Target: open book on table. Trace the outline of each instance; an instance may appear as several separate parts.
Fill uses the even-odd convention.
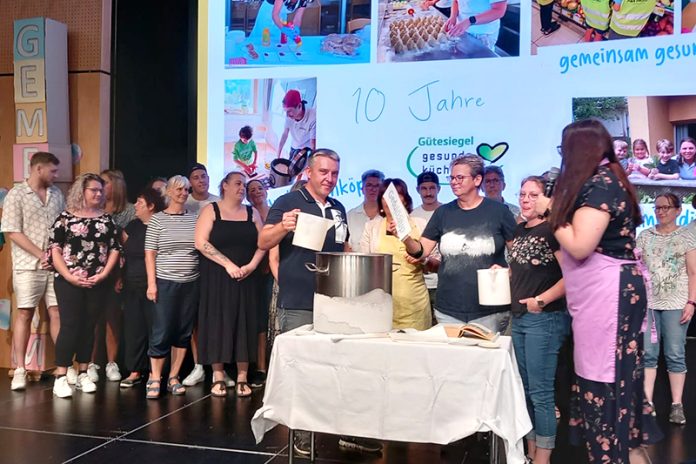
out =
[[[498,339],[500,333],[494,332],[481,324],[473,323],[462,324],[464,325],[453,324],[449,324],[444,327],[448,337],[453,338],[470,338],[484,340],[494,342]]]

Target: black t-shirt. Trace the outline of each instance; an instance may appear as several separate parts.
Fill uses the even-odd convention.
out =
[[[680,172],[679,163],[675,160],[670,158],[664,165],[661,161],[657,163],[657,169],[659,173],[664,174],[675,174]]]
[[[147,227],[141,220],[136,218],[126,225],[124,230],[128,237],[128,239],[123,246],[125,262],[124,280],[126,285],[142,287],[147,285],[147,278],[144,257],[145,238]]]
[[[505,204],[484,198],[482,203],[474,209],[464,210],[459,207],[456,200],[442,206],[435,211],[423,233],[423,237],[438,242],[442,260],[438,272],[438,285],[436,294],[437,310],[465,322],[498,312],[509,310],[509,306],[481,306],[478,301],[477,269],[489,269],[494,264],[507,266],[504,254],[506,241],[512,240],[516,223],[513,215]]]
[[[526,227],[526,223],[518,224],[515,230],[512,247],[508,255],[511,272],[511,295],[512,303],[511,308],[514,315],[521,315],[527,311],[526,306],[519,303],[519,300],[537,296],[555,285],[562,277],[562,272],[554,254],[560,247],[551,230],[550,225],[545,221],[533,227]],[[561,310],[565,309],[565,299],[560,299],[547,303],[542,311],[546,312]]]
[[[574,210],[584,207],[589,207],[610,213],[610,221],[595,251],[614,258],[631,260],[635,259],[634,251],[635,247],[636,229],[631,213],[629,195],[625,187],[607,166],[599,166],[596,174],[586,181],[576,201]]]
[[[312,310],[315,287],[315,274],[305,268],[305,263],[316,263],[315,251],[292,245],[294,233],[290,231],[280,243],[279,282],[279,307],[290,309]],[[288,193],[278,198],[272,206],[267,217],[266,224],[274,225],[281,222],[283,213],[299,208],[302,212],[334,220],[334,226],[327,233],[322,252],[344,252],[344,244],[348,238],[348,233],[345,208],[340,202],[331,198],[327,199],[328,206],[324,211],[307,190],[304,188],[297,191]],[[337,242],[337,228],[339,237]]]

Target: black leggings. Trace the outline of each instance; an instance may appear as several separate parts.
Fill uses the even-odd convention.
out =
[[[55,291],[58,302],[61,323],[55,349],[57,367],[68,367],[72,365],[74,355],[78,363],[90,363],[93,346],[95,326],[103,306],[110,279],[91,288],[78,287],[69,283],[62,277],[57,277],[54,282]]]
[[[146,298],[146,288],[138,285],[126,283],[125,294],[123,321],[125,344],[125,367],[131,373],[136,372],[143,373],[148,372],[149,362],[147,355],[149,335],[152,323],[152,315],[154,304]]]
[[[540,17],[541,27],[544,31],[550,29],[552,21],[552,16],[554,3],[551,3],[547,5],[540,5]]]

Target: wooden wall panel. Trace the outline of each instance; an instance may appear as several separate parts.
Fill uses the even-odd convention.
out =
[[[68,66],[70,71],[100,71],[110,72],[111,14],[111,0],[0,0],[0,74],[13,73],[12,43],[13,39],[13,21],[17,19],[44,16],[68,25]]]

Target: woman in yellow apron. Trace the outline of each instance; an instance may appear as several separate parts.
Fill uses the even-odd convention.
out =
[[[394,329],[413,328],[420,330],[428,329],[431,325],[431,312],[428,292],[423,275],[423,265],[419,262],[413,263],[408,261],[405,246],[396,236],[387,233],[387,226],[393,220],[390,211],[383,200],[384,194],[388,186],[393,183],[407,211],[411,214],[412,208],[412,200],[408,192],[406,183],[400,179],[386,179],[381,185],[377,201],[380,206],[380,215],[372,220],[365,226],[359,248],[361,252],[391,254],[393,258],[394,268],[392,279],[393,315],[393,325]],[[426,224],[421,218],[409,217],[409,221],[412,229],[409,235],[414,239],[418,240]]]

